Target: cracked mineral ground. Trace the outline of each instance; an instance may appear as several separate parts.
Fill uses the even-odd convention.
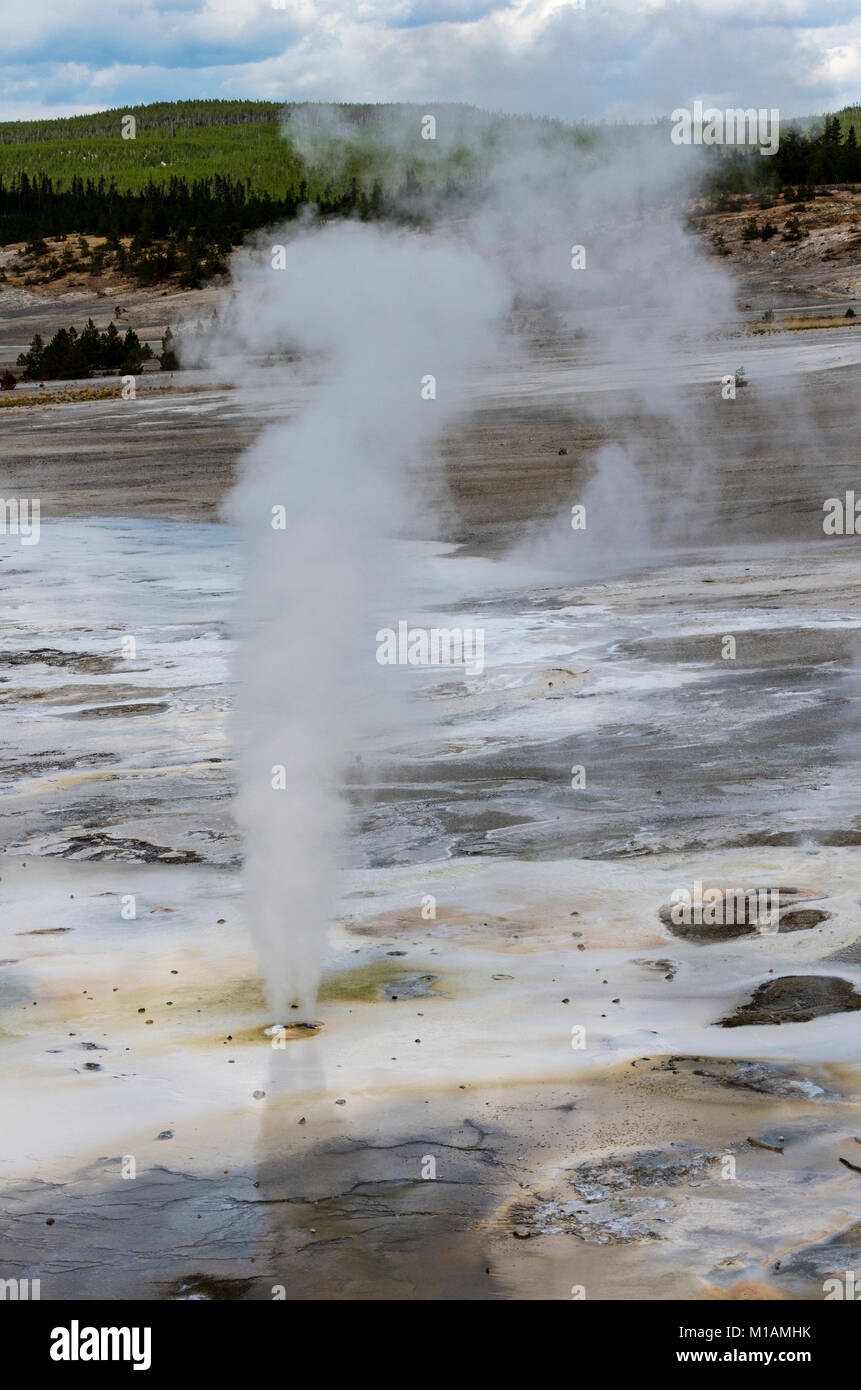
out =
[[[42,496],[41,542],[26,548],[7,535],[2,548],[0,990],[4,1131],[0,1276],[41,1279],[42,1298],[226,1300],[349,1298],[569,1299],[576,1285],[596,1299],[797,1299],[822,1297],[822,1280],[856,1267],[859,1247],[861,929],[858,704],[861,691],[861,541],[822,535],[822,500],[857,486],[858,330],[826,328],[748,339],[742,318],[677,360],[675,383],[712,438],[692,526],[624,566],[537,584],[506,557],[527,528],[545,526],[594,476],[596,452],[621,421],[644,437],[651,506],[660,509],[680,486],[672,439],[643,410],[635,389],[558,328],[540,335],[530,379],[479,382],[472,414],[445,443],[451,495],[437,534],[408,542],[452,595],[449,609],[423,618],[485,628],[487,661],[481,676],[418,675],[431,718],[423,742],[379,741],[343,774],[351,830],[316,1016],[272,1041],[245,917],[229,721],[235,698],[232,646],[240,566],[235,533],[217,513],[237,457],[277,407],[264,385],[228,390],[217,372],[192,374],[195,390],[143,389],[137,413],[118,400],[38,405],[0,411],[4,494]],[[717,929],[672,923],[672,891],[696,883],[780,892],[779,922],[767,932],[745,918]],[[750,383],[730,414],[716,393],[727,355],[747,361]],[[29,301],[0,323],[0,348],[33,333],[39,306]],[[758,312],[775,302],[772,290],[752,283],[743,294]],[[810,428],[801,448],[794,430],[801,411]],[[128,321],[146,322],[142,295]]]

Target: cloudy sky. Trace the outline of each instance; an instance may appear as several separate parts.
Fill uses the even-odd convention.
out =
[[[777,107],[784,116],[817,113],[861,100],[861,21],[857,0],[551,0],[227,0],[29,0],[0,0],[3,40],[0,56],[0,119],[59,115],[155,100],[203,97],[377,101],[381,100],[464,101],[495,110],[589,119],[650,118],[700,98],[715,106]]]

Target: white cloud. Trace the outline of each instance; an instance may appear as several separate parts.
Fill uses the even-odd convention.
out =
[[[38,7],[24,8],[4,35],[4,116],[33,100],[32,73],[37,72],[45,111],[181,97],[230,95],[276,99],[464,101],[496,109],[592,119],[658,116],[698,97],[717,105],[776,106],[787,115],[832,108],[853,99],[861,70],[861,34],[853,3],[833,0],[826,8],[810,0],[683,0],[480,0],[285,0],[285,9],[274,9],[272,0],[126,0],[122,6],[105,7],[102,0],[79,0],[74,8],[57,0],[42,0]]]

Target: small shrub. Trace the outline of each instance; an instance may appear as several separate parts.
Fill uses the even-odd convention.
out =
[[[783,235],[783,240],[787,242],[799,242],[802,238],[804,233],[796,215],[787,219]]]
[[[742,239],[745,243],[749,243],[760,237],[760,229],[756,218],[752,215],[745,224],[742,233]]]

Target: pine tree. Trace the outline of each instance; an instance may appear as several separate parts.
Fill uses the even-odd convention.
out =
[[[174,336],[170,327],[168,325],[161,340],[162,352],[158,357],[162,371],[176,371],[179,367],[179,361],[174,346]]]
[[[28,352],[20,354],[17,359],[17,364],[24,367],[24,380],[35,380],[41,376],[41,367],[44,355],[44,341],[38,333],[33,338]]]

